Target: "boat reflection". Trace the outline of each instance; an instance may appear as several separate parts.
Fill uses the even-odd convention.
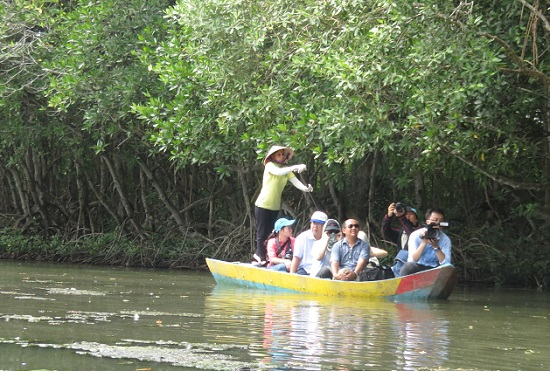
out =
[[[312,296],[296,294],[273,293],[224,285],[215,287],[205,303],[205,339],[220,344],[245,347],[244,361],[256,363],[262,368],[315,370],[324,369],[353,370],[369,368],[404,369],[432,368],[444,365],[448,352],[448,322],[444,317],[444,312],[437,309],[441,304],[426,302],[398,303],[384,301]]]

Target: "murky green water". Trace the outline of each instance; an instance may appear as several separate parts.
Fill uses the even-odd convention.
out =
[[[209,273],[90,267],[44,264],[28,264],[0,261],[0,370],[236,370],[258,369],[331,370],[435,370],[547,370],[550,365],[548,334],[550,327],[550,297],[548,293],[514,290],[457,290],[448,301],[401,303],[327,298],[264,292],[216,285]]]

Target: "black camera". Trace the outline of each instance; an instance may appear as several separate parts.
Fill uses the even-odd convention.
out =
[[[439,228],[435,228],[435,227],[444,226],[448,226],[448,222],[441,222],[439,223],[433,223],[427,224],[427,230],[423,238],[426,239],[434,240],[438,240],[439,238]]]
[[[293,253],[292,251],[288,251],[288,253],[287,251],[283,257],[283,259],[285,259],[292,260],[293,258]]]
[[[395,208],[396,212],[401,213],[403,213],[405,210],[405,206],[404,204],[400,202],[396,202],[395,204]]]

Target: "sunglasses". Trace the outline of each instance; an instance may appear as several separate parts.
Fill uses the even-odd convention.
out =
[[[347,226],[348,229],[357,228],[359,228],[359,224],[351,224]]]

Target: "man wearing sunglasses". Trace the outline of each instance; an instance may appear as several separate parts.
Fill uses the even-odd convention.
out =
[[[353,281],[357,280],[361,272],[365,267],[370,257],[370,248],[369,243],[358,238],[358,234],[360,230],[358,221],[354,219],[349,219],[345,221],[343,229],[344,238],[333,245],[331,256],[331,268],[334,280]]]

